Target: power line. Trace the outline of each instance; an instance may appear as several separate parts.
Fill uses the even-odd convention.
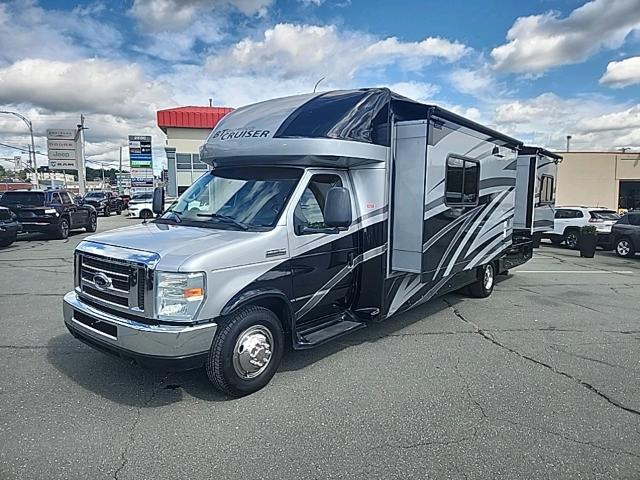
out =
[[[4,146],[5,147],[14,149],[20,151],[24,153],[28,153],[31,151],[18,146],[6,144],[4,143],[0,143],[0,146]],[[36,154],[47,157],[47,155],[41,152],[37,151],[36,150]]]

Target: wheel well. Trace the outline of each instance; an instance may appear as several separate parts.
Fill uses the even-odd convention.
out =
[[[566,227],[563,233],[563,235],[567,235],[568,233],[572,231],[579,232],[579,228],[577,227]]]
[[[265,308],[273,312],[279,320],[283,328],[283,332],[289,333],[291,329],[291,312],[289,307],[284,299],[274,296],[268,296],[266,297],[259,297],[250,301],[242,306],[248,306],[253,305]]]

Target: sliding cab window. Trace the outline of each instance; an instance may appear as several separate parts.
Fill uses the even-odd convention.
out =
[[[331,187],[342,187],[342,181],[338,175],[320,174],[312,177],[304,191],[294,211],[294,228],[297,235],[317,233],[321,233],[321,230],[327,228],[324,222],[324,210],[327,193]]]
[[[540,204],[549,204],[553,203],[555,199],[554,184],[554,177],[547,175],[542,175],[540,183]]]
[[[464,157],[454,156],[449,156],[447,160],[445,182],[445,204],[449,206],[474,206],[478,204],[479,190],[479,162]]]

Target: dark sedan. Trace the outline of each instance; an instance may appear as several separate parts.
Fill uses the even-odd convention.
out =
[[[640,212],[629,212],[622,217],[612,228],[612,235],[614,239],[615,252],[622,257],[633,257],[636,252],[640,252]]]

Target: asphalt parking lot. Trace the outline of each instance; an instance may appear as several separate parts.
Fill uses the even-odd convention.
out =
[[[310,478],[640,478],[640,258],[624,260],[602,251],[593,259],[581,259],[578,253],[544,245],[530,262],[501,279],[492,296],[484,301],[451,294],[385,323],[378,324],[311,351],[288,353],[277,376],[259,393],[240,399],[226,399],[211,388],[204,371],[165,374],[135,367],[86,347],[66,332],[61,315],[62,295],[72,288],[73,248],[87,234],[75,233],[66,241],[26,237],[0,253],[0,479]],[[99,231],[137,222],[116,216],[99,220]]]

